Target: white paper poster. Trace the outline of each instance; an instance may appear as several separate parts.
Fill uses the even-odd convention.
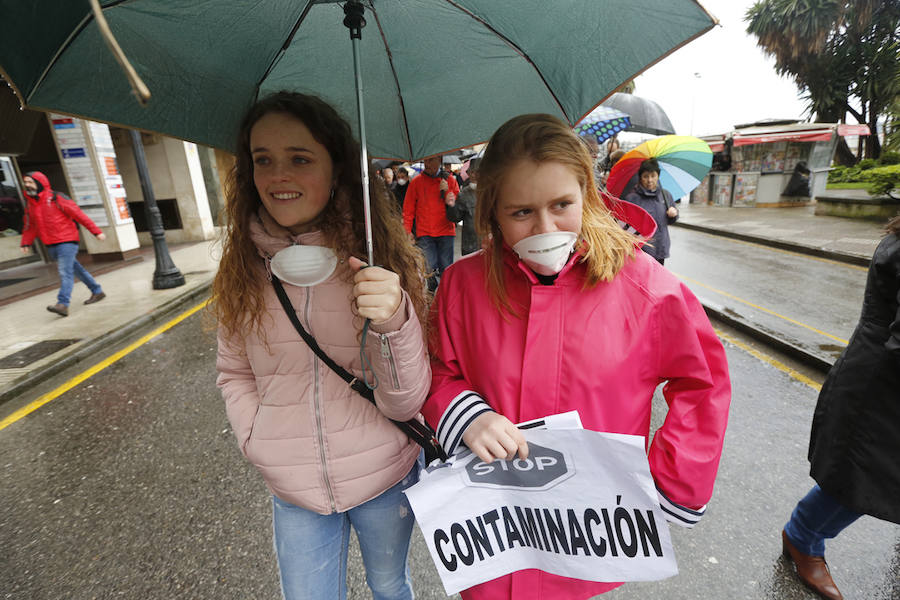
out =
[[[109,226],[109,222],[103,196],[97,178],[98,171],[113,207],[112,212],[118,225],[132,222],[122,178],[117,165],[114,145],[107,125],[57,114],[51,114],[53,129],[62,157],[62,161],[70,182],[73,199],[91,220],[101,227]],[[96,170],[89,149],[91,146],[98,162]],[[88,135],[85,135],[84,122],[88,127]]]
[[[84,134],[80,120],[62,115],[51,114],[53,129],[62,157],[63,166],[67,174],[71,188],[72,198],[91,220],[101,227],[109,225],[100,189],[98,185],[88,148],[89,141]]]
[[[517,570],[534,568],[558,575],[592,581],[646,581],[662,579],[678,573],[666,520],[659,506],[645,451],[643,437],[595,432],[581,429],[524,429],[531,451],[527,460],[483,462],[467,450],[443,464],[438,463],[422,472],[420,482],[406,492],[448,595]]]

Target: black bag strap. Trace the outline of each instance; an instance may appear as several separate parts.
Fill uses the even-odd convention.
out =
[[[279,279],[273,275],[271,280],[277,296],[286,314],[294,327],[313,352],[333,371],[341,377],[351,388],[373,404],[376,404],[373,391],[361,380],[355,377],[345,369],[336,363],[323,351],[314,338],[302,325]],[[437,459],[447,461],[447,455],[436,438],[434,430],[427,424],[416,419],[412,419],[406,422],[388,419],[425,450],[426,465]]]

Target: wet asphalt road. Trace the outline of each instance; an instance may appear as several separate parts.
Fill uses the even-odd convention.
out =
[[[202,315],[195,315],[0,433],[0,597],[26,600],[87,599],[272,599],[280,598],[270,535],[270,501],[261,479],[238,452],[214,383],[215,339],[204,328]],[[816,391],[735,345],[726,343],[735,391],[725,450],[715,493],[706,517],[694,530],[672,530],[680,574],[663,582],[631,583],[603,597],[612,599],[812,599],[780,556],[779,532],[792,507],[811,485],[805,453]],[[865,516],[829,545],[827,554],[836,579],[848,599],[900,600],[900,527]],[[415,532],[411,562],[418,599],[446,598],[419,532]],[[355,549],[350,560],[349,598],[370,598]],[[656,422],[664,417],[664,404],[657,398]],[[6,415],[16,405],[2,405],[0,414]]]
[[[680,277],[699,298],[733,316],[738,316],[757,327],[833,363],[845,346],[859,318],[866,278],[865,268],[671,226],[672,256],[666,262],[666,266]]]

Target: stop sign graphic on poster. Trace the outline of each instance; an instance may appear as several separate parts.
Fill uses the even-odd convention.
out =
[[[485,463],[477,459],[470,461],[465,468],[465,475],[468,484],[501,489],[547,490],[575,474],[573,461],[562,452],[530,442],[528,459],[517,458],[509,461],[501,460]]]

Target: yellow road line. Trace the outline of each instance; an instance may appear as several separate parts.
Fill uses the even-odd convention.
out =
[[[723,239],[734,243],[747,245],[775,252],[831,264],[858,270],[867,272],[868,268],[859,265],[812,255],[796,251],[788,250],[754,242],[714,234],[703,231],[690,229],[690,231],[718,239],[723,240]]]
[[[847,340],[828,333],[796,320],[750,302],[732,294],[718,289],[683,275],[673,272],[678,277],[689,283],[702,287],[761,311],[779,318],[833,340],[845,345],[849,343]]]
[[[108,367],[150,340],[171,328],[207,305],[211,300],[207,300],[195,306],[152,331],[126,347],[79,374],[55,389],[41,396],[29,404],[19,409],[0,421],[0,431],[33,412],[97,373]]]
[[[821,385],[813,380],[792,368],[757,350],[729,335],[719,330],[715,330],[717,335],[723,340],[743,350],[758,359],[774,367],[818,392],[821,390]]]

